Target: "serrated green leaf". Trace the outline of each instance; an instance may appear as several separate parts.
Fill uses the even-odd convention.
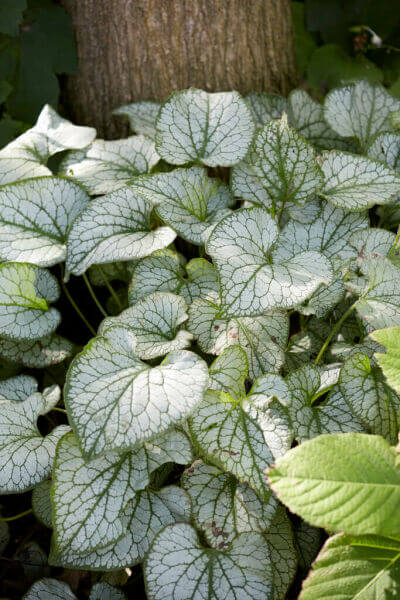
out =
[[[31,368],[43,368],[63,362],[67,358],[72,355],[73,346],[71,342],[61,336],[53,334],[37,340],[28,341],[8,340],[0,337],[0,356],[6,360],[15,363]]]
[[[339,385],[343,399],[352,411],[363,423],[366,429],[375,434],[381,435],[394,445],[396,441],[400,423],[400,397],[385,382],[379,369],[371,365],[370,359],[364,354],[355,354],[346,360],[342,368],[339,379]]]
[[[319,195],[338,207],[350,211],[363,211],[377,204],[390,204],[400,192],[400,175],[379,161],[365,157],[337,151],[330,151],[322,154],[320,158],[320,165],[325,177],[325,186]]]
[[[57,442],[70,427],[61,425],[52,430],[46,437],[42,437],[37,427],[37,421],[38,417],[50,411],[59,399],[60,390],[54,386],[43,394],[35,392],[23,401],[6,401],[1,404],[0,425],[0,488],[2,494],[21,493],[32,488],[46,479],[51,473]]]
[[[386,353],[382,353],[374,354],[390,386],[400,394],[400,326],[394,327],[375,331],[370,334],[373,339],[383,345],[386,349]]]
[[[371,83],[365,80],[361,80],[331,91],[325,98],[325,118],[331,127],[343,137],[356,137],[364,151],[372,139],[376,134],[390,129],[390,113],[400,108],[400,100],[391,96],[383,86],[378,83]]]
[[[151,368],[134,356],[135,341],[130,330],[115,326],[107,330],[105,335],[94,338],[74,360],[68,372],[65,390],[65,401],[71,421],[85,455],[89,458],[100,454],[107,449],[127,450],[161,433],[188,416],[200,402],[209,382],[207,364],[194,354],[184,350],[170,353],[159,366]]]
[[[163,291],[170,291],[183,297],[188,304],[192,303],[194,299],[205,297],[219,291],[218,277],[214,265],[202,258],[193,259],[183,267],[176,256],[170,255],[154,254],[141,260],[134,269],[131,282],[128,291],[128,298],[129,304],[134,304],[141,298],[154,292]]]
[[[278,253],[276,262],[272,249],[278,238],[278,229],[275,222],[265,209],[257,207],[236,211],[216,225],[206,245],[206,251],[212,257],[220,277],[222,307],[227,315],[244,316],[256,316],[274,308],[288,308],[304,301],[323,283],[328,284],[332,279],[332,268],[328,259],[316,252],[302,252],[281,262]]]
[[[122,106],[114,110],[112,114],[116,115],[120,115],[128,117],[130,129],[137,134],[143,134],[154,140],[156,132],[156,120],[161,104],[156,102],[146,101],[142,101],[140,102],[136,102]]]
[[[187,306],[182,297],[166,292],[156,292],[141,299],[133,306],[125,310],[116,317],[109,317],[102,322],[99,333],[106,334],[108,328],[115,325],[119,325],[130,330],[133,334],[135,356],[142,359],[150,359],[162,356],[169,352],[186,348],[190,345],[193,335],[179,327],[187,320]]]
[[[323,176],[316,162],[315,152],[312,146],[293,129],[288,126],[287,117],[283,116],[281,120],[269,122],[258,134],[251,150],[245,160],[234,168],[232,172],[232,189],[235,195],[268,209],[273,216],[288,204],[304,205],[323,187]]]
[[[83,568],[92,570],[111,571],[124,567],[129,567],[142,561],[150,546],[156,534],[165,526],[177,522],[188,522],[191,517],[190,499],[185,491],[175,486],[167,486],[158,491],[146,489],[137,493],[134,498],[126,507],[122,513],[126,523],[124,535],[117,541],[104,548],[98,548],[88,553],[73,553],[69,547],[59,552],[52,544],[50,559],[51,564],[57,566],[69,566],[73,568]]]
[[[234,204],[235,200],[228,187],[218,180],[209,178],[202,167],[193,167],[189,169],[178,169],[168,173],[160,173],[150,177],[143,177],[133,181],[132,185],[137,192],[157,207],[157,212],[164,222],[171,227],[184,239],[196,245],[204,244],[214,224],[231,211],[227,209]]]
[[[313,565],[313,569],[303,584],[302,592],[300,596],[301,600],[318,600],[328,597],[332,600],[351,600],[355,598],[365,600],[372,600],[376,598],[396,598],[400,590],[400,540],[375,536],[365,536],[353,537],[342,534],[328,539]]]
[[[65,260],[67,232],[72,222],[84,208],[90,199],[80,187],[73,183],[60,178],[44,177],[10,184],[0,189],[0,257],[5,261],[29,262],[44,267],[49,267]]]
[[[60,165],[60,174],[77,181],[91,194],[107,194],[125,186],[130,180],[138,175],[149,172],[156,165],[160,158],[155,149],[154,144],[149,138],[139,135],[120,140],[107,141],[96,139],[85,151],[69,153]]]
[[[275,467],[268,472],[269,482],[279,499],[293,511],[313,525],[335,531],[343,531],[353,535],[371,534],[395,536],[400,535],[400,518],[397,508],[400,497],[400,470],[395,466],[396,453],[382,437],[356,433],[321,435],[291,450],[278,460]]]
[[[196,299],[189,309],[188,329],[195,337],[201,349],[205,352],[218,355],[227,347],[239,345],[246,351],[249,364],[249,377],[253,380],[268,371],[278,372],[284,362],[284,350],[287,344],[289,329],[289,321],[287,313],[280,311],[272,311],[258,317],[235,317],[227,318],[223,316],[221,309],[217,300]]]
[[[255,126],[251,112],[244,100],[237,92],[209,93],[196,89],[190,89],[172,94],[170,98],[160,109],[156,122],[156,148],[162,158],[171,164],[180,165],[190,162],[197,162],[211,167],[220,166],[231,166],[242,160],[247,153],[253,138]]]
[[[1,381],[0,382],[0,403],[9,401],[16,402],[21,402],[27,399],[31,395],[38,391],[38,385],[35,379],[28,375],[17,375]]]
[[[245,381],[248,375],[248,361],[247,356],[244,350],[241,346],[229,346],[214,360],[209,369],[210,377],[210,381],[209,388],[215,390],[221,390],[226,392],[237,400],[245,396]]]
[[[53,332],[59,324],[61,317],[57,309],[49,307],[49,303],[57,301],[59,294],[59,288],[56,278],[48,271],[26,263],[6,263],[0,266],[0,336],[8,340],[28,341],[37,340]]]
[[[195,530],[189,525],[178,523],[167,527],[157,535],[144,563],[144,572],[147,593],[149,600],[160,600],[177,594],[191,600],[224,600],[231,595],[235,598],[245,598],[249,600],[270,600],[273,596],[273,579],[268,548],[262,535],[258,533],[242,533],[235,538],[228,550],[222,551],[201,547]]]
[[[84,273],[91,265],[142,258],[161,248],[168,246],[175,239],[176,235],[172,229],[163,226],[151,229],[151,219],[152,205],[146,200],[138,195],[133,189],[127,187],[92,201],[75,220],[68,234],[66,267],[72,274],[79,275]]]
[[[42,524],[51,529],[52,527],[52,510],[50,494],[52,482],[51,480],[46,480],[34,488],[32,494],[32,508],[35,516]]]

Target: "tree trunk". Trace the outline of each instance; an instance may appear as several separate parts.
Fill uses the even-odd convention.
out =
[[[111,138],[124,134],[122,120],[111,116],[111,111],[120,105],[139,100],[165,101],[172,91],[192,87],[213,91],[237,90],[243,94],[253,91],[266,91],[286,94],[296,82],[290,6],[290,0],[62,0],[67,11],[71,13],[76,34],[79,60],[79,72],[67,78],[65,94],[68,108],[77,123],[95,126],[100,136]]]

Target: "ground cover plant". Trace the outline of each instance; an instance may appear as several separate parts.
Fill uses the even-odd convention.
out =
[[[399,102],[379,84],[358,81],[332,90],[321,105],[300,89],[285,98],[271,94],[208,93],[193,89],[176,93],[163,105],[143,101],[117,109],[116,114],[128,117],[135,135],[116,141],[99,140],[93,128],[75,126],[46,105],[35,126],[0,151],[0,494],[0,547],[10,566],[2,571],[5,598],[22,597],[12,586],[13,569],[22,566],[28,586],[22,591],[25,599],[118,599],[127,598],[213,600],[397,598],[400,590],[400,480],[398,435],[400,423],[400,172]]]

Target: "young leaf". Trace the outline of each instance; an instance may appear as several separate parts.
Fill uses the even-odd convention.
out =
[[[157,211],[160,217],[184,239],[193,244],[200,245],[205,243],[213,225],[230,212],[227,208],[232,206],[235,202],[234,198],[226,185],[217,179],[212,179],[208,177],[205,170],[200,167],[193,167],[189,169],[177,169],[170,173],[160,173],[150,177],[142,177],[131,183],[138,194],[157,206]]]
[[[141,258],[172,243],[176,236],[175,232],[168,227],[163,226],[152,229],[151,224],[152,205],[133,190],[127,187],[92,201],[74,222],[69,232],[67,246],[67,259],[66,264],[67,270],[76,275],[84,273],[91,265],[96,264],[108,263],[114,261],[125,261]]]
[[[251,112],[244,100],[237,92],[209,93],[196,89],[190,89],[172,94],[170,98],[160,109],[156,123],[156,148],[162,158],[171,164],[180,165],[190,162],[197,162],[211,167],[220,166],[231,166],[242,160],[247,153],[253,138],[255,127]]]
[[[379,161],[360,156],[338,151],[330,151],[322,154],[320,158],[320,165],[325,177],[325,184],[323,189],[320,193],[321,196],[336,206],[349,211],[363,211],[377,204],[390,204],[400,192],[400,175]]]
[[[20,364],[29,368],[43,368],[63,362],[67,358],[72,355],[73,347],[71,342],[58,335],[52,334],[40,339],[31,341],[27,340],[23,341],[0,338],[0,356],[9,362]]]
[[[138,175],[150,172],[152,167],[156,165],[160,158],[155,150],[154,143],[147,137],[141,135],[119,140],[108,141],[102,140],[96,140],[83,152],[70,152],[60,165],[59,173],[78,182],[91,194],[107,194],[125,186],[127,182]]]
[[[400,536],[400,517],[397,508],[400,498],[400,470],[395,466],[396,452],[382,437],[356,433],[322,435],[304,443],[286,453],[268,473],[268,481],[280,500],[296,513],[313,525],[335,531],[342,531],[355,535],[372,534],[392,536]]]
[[[112,114],[116,115],[120,115],[128,117],[131,130],[137,134],[142,134],[154,140],[156,132],[156,128],[155,125],[157,116],[161,105],[157,102],[145,101],[140,102],[136,102],[122,106],[114,110]]]
[[[59,296],[59,288],[56,278],[48,271],[26,263],[6,263],[0,266],[0,336],[10,340],[27,341],[37,340],[53,332],[57,327],[61,318],[57,309],[48,307],[50,302],[55,302]]]
[[[268,548],[262,535],[258,533],[242,533],[234,539],[229,549],[225,551],[203,548],[200,544],[196,532],[189,524],[177,523],[162,530],[156,537],[144,563],[144,573],[147,593],[149,600],[159,600],[177,595],[192,600],[224,600],[230,595],[236,599],[261,600],[270,600],[273,596],[273,579]]]
[[[67,232],[72,222],[84,208],[89,200],[85,192],[76,184],[60,178],[50,177],[45,177],[27,180],[2,187],[0,193],[0,255],[4,261],[28,262],[44,267],[49,267],[65,260]]]
[[[50,411],[59,399],[59,389],[54,386],[46,394],[34,393],[24,400],[19,402],[9,401],[1,404],[0,425],[0,489],[2,494],[22,493],[32,488],[49,477],[51,472],[57,443],[60,438],[70,427],[62,425],[52,430],[46,437],[42,437],[37,427],[37,421],[38,417]]]
[[[209,377],[206,363],[194,354],[184,350],[170,353],[160,365],[152,368],[134,357],[135,339],[129,330],[114,326],[107,330],[105,335],[94,338],[74,360],[68,372],[65,390],[65,402],[77,436],[87,459],[100,454],[107,449],[127,450],[165,431],[188,416],[200,402],[208,385]]]
[[[166,292],[157,292],[141,299],[133,306],[125,310],[116,317],[109,317],[102,322],[99,333],[105,334],[110,326],[119,325],[130,330],[133,334],[135,356],[142,359],[150,359],[165,355],[166,353],[185,348],[191,344],[192,334],[179,328],[187,319],[187,306],[182,297]]]
[[[214,229],[206,246],[207,253],[212,257],[220,277],[222,307],[227,315],[244,316],[256,316],[274,308],[289,308],[307,299],[321,283],[330,283],[332,278],[332,268],[328,259],[316,252],[302,252],[281,262],[278,253],[276,263],[271,249],[278,236],[278,229],[274,219],[263,209],[258,207],[250,209],[242,209],[223,219]]]
[[[36,381],[33,377],[26,375],[19,375],[0,381],[0,403],[11,401],[14,402],[22,402],[37,391],[38,385]]]
[[[328,597],[332,600],[351,600],[355,598],[397,598],[400,588],[400,540],[370,535],[356,537],[340,534],[328,539],[313,565],[313,569],[303,584],[302,592],[300,596],[301,600],[318,600]]]
[[[386,348],[387,352],[375,354],[375,356],[390,386],[400,394],[400,326],[371,332],[371,337]]]
[[[361,80],[333,90],[325,97],[325,119],[333,129],[343,137],[354,137],[358,139],[362,150],[365,150],[372,139],[376,134],[391,129],[390,112],[400,109],[400,101],[392,96],[380,83],[372,83],[365,80]]]
[[[375,434],[379,434],[393,444],[396,442],[400,423],[400,397],[385,382],[379,369],[371,365],[370,359],[364,354],[353,354],[344,364],[340,372],[339,383],[340,390],[344,401],[350,409],[363,423],[365,428]]]
[[[235,167],[232,172],[232,189],[235,195],[251,202],[262,206],[269,210],[273,216],[288,204],[303,205],[323,187],[323,177],[321,171],[316,162],[315,152],[312,146],[293,129],[288,126],[287,118],[285,115],[282,119],[268,123],[258,134],[251,151],[244,161]]]

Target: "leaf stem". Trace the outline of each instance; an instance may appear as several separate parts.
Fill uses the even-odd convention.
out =
[[[87,273],[83,273],[83,278],[91,296],[97,307],[104,317],[107,318],[108,316],[107,312],[104,309],[97,297],[94,291],[86,274]]]
[[[102,269],[100,265],[96,265],[97,268],[108,290],[116,302],[120,310],[122,310],[122,305],[118,296],[118,295],[112,286],[110,282]]]
[[[339,331],[342,325],[354,309],[358,301],[352,304],[337,322],[331,331],[320,350],[314,364],[317,366],[325,352],[335,333]]]
[[[30,509],[29,509],[16,515],[9,517],[0,517],[0,522],[6,522],[13,521],[28,515],[32,513],[33,512],[32,508]]]
[[[64,414],[67,414],[67,411],[64,409],[60,407],[54,407],[53,406],[52,411],[56,411]]]
[[[96,332],[89,322],[83,314],[74,300],[71,295],[65,283],[64,282],[63,277],[61,277],[61,286],[64,292],[70,303],[74,309],[86,326],[95,337],[96,333]]]

